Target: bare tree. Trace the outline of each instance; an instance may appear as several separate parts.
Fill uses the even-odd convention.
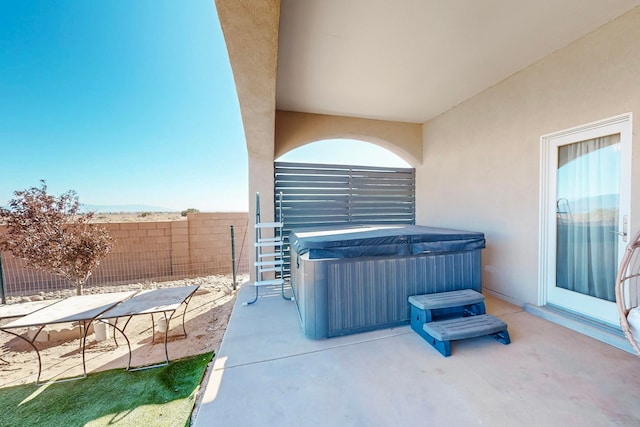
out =
[[[80,203],[75,191],[69,191],[57,197],[48,194],[45,180],[41,180],[41,186],[14,192],[15,198],[10,201],[8,208],[0,208],[0,220],[6,225],[6,233],[0,233],[0,249],[8,251],[25,261],[26,266],[46,271],[62,277],[76,286],[77,295],[81,295],[84,285],[100,262],[110,251],[114,242],[106,228],[90,222],[94,216],[93,212],[83,214],[79,213]]]

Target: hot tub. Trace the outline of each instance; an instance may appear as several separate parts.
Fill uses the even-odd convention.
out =
[[[326,338],[407,324],[410,319],[409,296],[421,294],[466,289],[481,291],[481,251],[485,246],[484,234],[480,233],[412,225],[386,226],[359,226],[355,225],[330,228],[298,229],[291,232],[289,238],[291,250],[291,282],[304,334],[311,338]]]

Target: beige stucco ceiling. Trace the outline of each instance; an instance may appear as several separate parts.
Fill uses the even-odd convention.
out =
[[[315,0],[281,0],[276,107],[283,110],[422,123],[438,115],[639,5],[639,0]]]

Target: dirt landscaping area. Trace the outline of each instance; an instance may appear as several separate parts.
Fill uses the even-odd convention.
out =
[[[96,212],[94,215],[94,222],[101,223],[118,223],[141,222],[173,221],[186,221],[188,217],[182,216],[180,212],[131,212],[109,213],[102,213]]]
[[[182,307],[178,310],[171,321],[168,336],[168,353],[171,360],[212,351],[217,353],[237,294],[232,288],[232,279],[228,276],[208,276],[168,282],[151,282],[117,286],[93,287],[85,289],[84,294],[100,293],[194,285],[200,286],[188,305],[185,321],[187,337],[182,336]],[[42,361],[41,383],[56,378],[66,378],[82,374],[82,357],[78,329],[69,324],[47,327],[41,335],[50,337],[50,341],[36,342]],[[38,370],[37,355],[27,342],[0,331],[0,388],[35,382]],[[165,357],[163,341],[164,336],[157,329],[153,338],[151,315],[134,316],[125,329],[131,344],[132,356],[131,365],[135,367],[163,362]],[[98,342],[93,333],[88,335],[85,356],[88,373],[117,368],[127,368],[128,351],[124,338],[116,331],[117,345],[113,335],[113,329],[109,328],[110,339]],[[74,295],[76,290],[61,293],[39,294],[34,300],[62,298]],[[239,276],[238,283],[246,281],[247,277]],[[8,303],[20,303],[17,298]],[[6,319],[1,324],[7,323],[13,319]],[[117,324],[122,325],[126,318]]]

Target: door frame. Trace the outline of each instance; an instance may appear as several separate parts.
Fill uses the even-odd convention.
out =
[[[556,202],[555,198],[557,182],[557,146],[582,141],[602,136],[616,133],[620,133],[620,197],[619,202],[620,210],[618,230],[623,230],[623,217],[627,215],[627,224],[631,224],[630,215],[631,174],[632,122],[632,112],[616,116],[544,135],[540,139],[540,178],[538,284],[538,305],[542,306],[548,304],[549,288],[555,282],[556,266]],[[616,314],[600,312],[599,304],[587,308],[578,303],[575,307],[562,307],[610,324],[619,325],[619,320]],[[620,259],[625,251],[619,251]],[[630,229],[625,231],[629,235]]]

